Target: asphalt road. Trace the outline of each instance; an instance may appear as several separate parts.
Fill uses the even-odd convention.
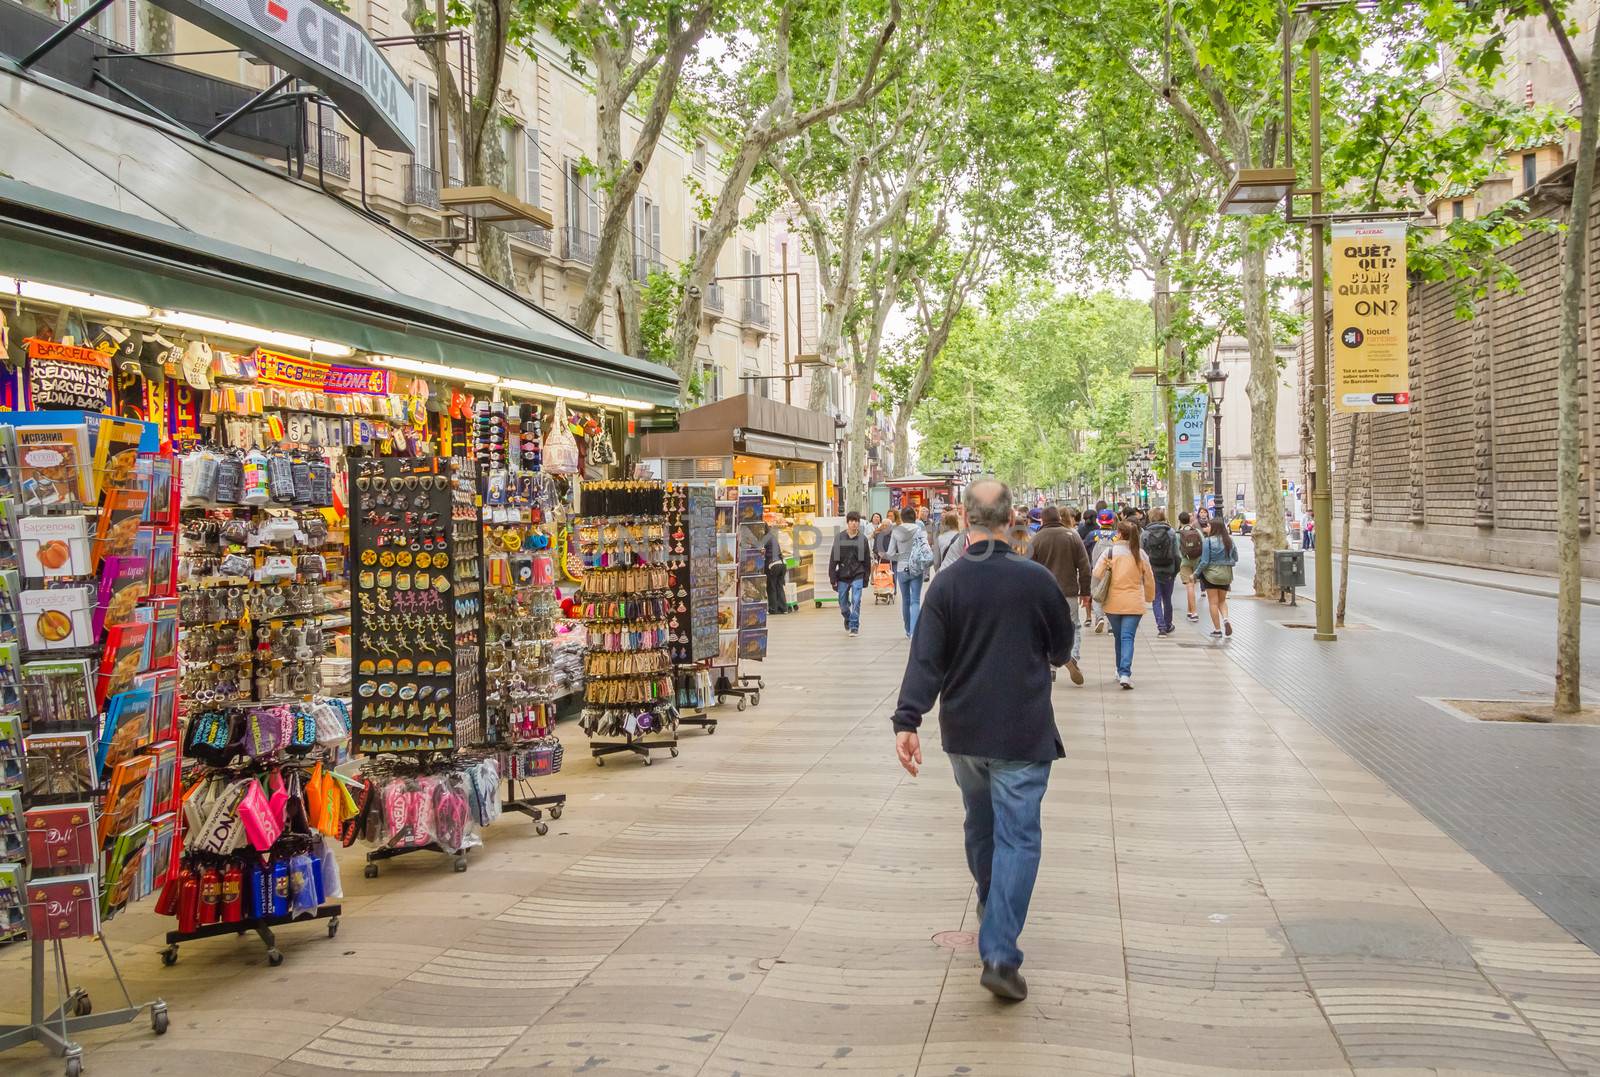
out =
[[[1404,570],[1408,563],[1365,557],[1352,557],[1346,621],[1398,632],[1461,652],[1484,662],[1520,672],[1532,672],[1554,683],[1556,599],[1417,575]],[[1600,700],[1600,606],[1583,605],[1581,640],[1585,695],[1590,700]],[[1306,598],[1314,593],[1313,553],[1307,551],[1308,587],[1300,592],[1309,622],[1316,614]],[[1236,574],[1247,579],[1253,571],[1253,553],[1248,539],[1240,543],[1242,564]],[[1519,585],[1553,586],[1553,582],[1507,573],[1507,579]],[[1427,565],[1422,571],[1448,574],[1448,566]],[[1337,551],[1334,582],[1337,588]]]

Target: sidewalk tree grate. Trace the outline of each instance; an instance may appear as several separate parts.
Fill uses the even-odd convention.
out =
[[[1600,708],[1590,707],[1584,708],[1575,716],[1557,717],[1548,698],[1533,698],[1512,699],[1498,698],[1444,698],[1420,697],[1426,702],[1447,714],[1464,721],[1544,726],[1600,726]]]

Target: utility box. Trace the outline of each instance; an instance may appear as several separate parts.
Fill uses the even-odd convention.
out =
[[[1306,584],[1304,550],[1279,550],[1274,552],[1274,564],[1280,603],[1284,600],[1284,595],[1288,593],[1291,605],[1297,605],[1296,589]]]

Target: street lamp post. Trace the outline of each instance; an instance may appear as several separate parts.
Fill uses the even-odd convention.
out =
[[[1208,406],[1213,423],[1212,451],[1214,500],[1213,516],[1223,516],[1222,455],[1221,433],[1222,403],[1228,374],[1220,368],[1220,359],[1214,356],[1210,366],[1203,375],[1208,391]]]

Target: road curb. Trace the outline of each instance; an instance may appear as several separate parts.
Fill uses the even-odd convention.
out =
[[[1559,596],[1555,592],[1511,584],[1459,577],[1442,573],[1429,572],[1387,564],[1379,564],[1368,555],[1369,559],[1361,566],[1424,578],[1451,582],[1550,599],[1555,599]],[[1600,606],[1600,598],[1583,596],[1580,601],[1585,605]]]

